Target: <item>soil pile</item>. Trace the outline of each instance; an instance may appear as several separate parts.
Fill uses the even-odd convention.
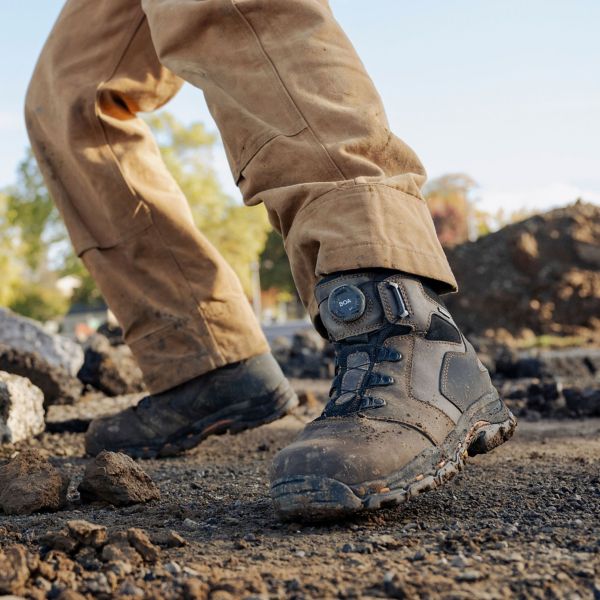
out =
[[[448,306],[457,322],[467,335],[484,335],[510,342],[513,337],[530,337],[542,335],[577,336],[583,342],[600,342],[600,207],[578,201],[570,206],[532,217],[504,228],[474,242],[464,244],[448,251],[448,258],[459,283],[461,294],[447,296]]]

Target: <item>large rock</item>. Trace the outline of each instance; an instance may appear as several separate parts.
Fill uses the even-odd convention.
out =
[[[0,370],[19,375],[28,379],[36,386],[42,390],[46,405],[57,404],[73,404],[80,398],[83,388],[81,381],[72,375],[63,367],[50,364],[37,353],[19,350],[0,345]]]
[[[0,344],[24,352],[36,353],[51,365],[64,368],[71,376],[76,376],[83,363],[83,350],[78,344],[62,336],[46,332],[40,323],[31,319],[20,316],[7,309],[0,308]]]
[[[313,329],[303,329],[295,332],[291,340],[285,337],[276,338],[271,344],[273,354],[281,366],[285,374],[291,377],[306,378],[328,378],[331,374],[332,355],[331,345],[327,342]]]
[[[103,451],[87,465],[82,483],[78,487],[82,501],[92,501],[101,500],[119,506],[141,503],[160,498],[159,488],[135,461],[125,454]]]
[[[0,371],[0,443],[13,443],[30,438],[43,432],[45,427],[43,402],[44,398],[43,393],[26,378]]]
[[[17,515],[24,515],[42,511],[56,511],[65,506],[68,481],[38,450],[32,448],[23,451],[8,463],[0,468],[0,506],[6,514]]]
[[[116,396],[143,391],[144,387],[141,371],[130,350],[126,345],[112,345],[110,341],[102,335],[94,335],[88,341],[85,352],[84,363],[78,374],[79,379],[110,396]]]

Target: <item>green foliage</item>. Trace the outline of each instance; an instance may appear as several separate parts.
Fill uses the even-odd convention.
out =
[[[2,280],[0,287],[0,305],[5,306],[9,305],[15,298],[18,287],[22,279],[23,271],[23,264],[19,242],[15,237],[15,232],[11,226],[7,218],[9,199],[7,195],[0,193],[0,273]]]
[[[18,234],[22,252],[22,256],[31,270],[35,270],[43,266],[48,258],[48,249],[62,243],[66,248],[67,233],[46,187],[32,152],[28,150],[25,158],[18,166],[16,184],[7,190],[8,199],[6,217],[7,223]]]
[[[264,290],[275,289],[281,292],[285,292],[292,296],[296,294],[296,290],[290,267],[281,236],[278,232],[272,230],[268,236],[266,244],[260,259],[260,273],[261,285]]]
[[[65,314],[68,310],[70,302],[65,296],[54,287],[37,283],[25,283],[17,288],[15,298],[8,305],[10,309],[18,313],[41,321],[45,321],[59,317]]]

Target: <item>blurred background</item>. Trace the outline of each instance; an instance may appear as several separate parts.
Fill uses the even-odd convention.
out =
[[[393,130],[418,152],[430,175],[425,190],[438,231],[464,293],[448,301],[467,333],[518,345],[595,343],[600,336],[600,153],[597,148],[600,137],[600,36],[600,4],[595,0],[424,1],[419,3],[382,0],[371,4],[367,12],[361,0],[331,0],[332,8],[362,57],[383,98]],[[59,0],[4,4],[2,11],[0,46],[4,83],[0,101],[0,304],[82,341],[107,320],[107,310],[100,294],[72,252],[63,227],[30,154],[22,114],[25,91],[38,54],[63,3]],[[271,339],[288,336],[305,325],[279,235],[270,231],[263,208],[242,208],[215,126],[199,91],[187,85],[164,111],[147,117],[157,134],[165,159],[189,198],[198,226],[234,266]]]

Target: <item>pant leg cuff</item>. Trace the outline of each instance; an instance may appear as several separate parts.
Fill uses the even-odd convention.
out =
[[[213,347],[212,340],[203,338],[198,331],[187,329],[178,329],[170,326],[152,333],[134,342],[130,342],[129,345],[142,371],[146,386],[151,394],[160,393],[227,364],[238,362],[269,351],[269,346],[261,332],[256,336],[238,336],[234,344],[230,344],[225,353],[216,353],[209,350]]]
[[[431,279],[437,282],[441,292],[457,291],[457,284],[436,234],[434,224],[426,202],[422,199],[386,184],[372,183],[361,183],[337,188],[310,203],[307,207],[299,212],[286,240],[286,247],[294,268],[306,275],[301,278],[311,284],[300,292],[313,320],[318,311],[313,288],[322,276],[339,271],[380,267],[392,269]],[[310,273],[307,261],[312,261],[315,269]]]

